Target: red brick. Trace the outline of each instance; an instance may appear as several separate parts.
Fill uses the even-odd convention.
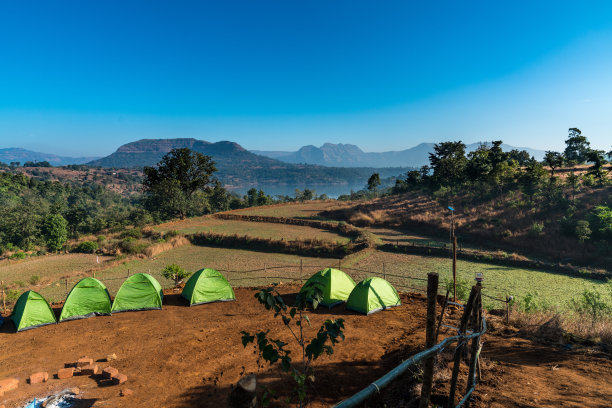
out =
[[[6,379],[0,380],[0,389],[4,392],[12,391],[18,388],[19,380],[15,378],[10,378]]]
[[[111,379],[111,378],[119,373],[117,369],[109,366],[110,367],[106,367],[102,372],[103,377],[107,379]]]
[[[48,373],[46,372],[36,372],[38,373],[33,373],[29,378],[29,383],[31,384],[35,384],[45,382],[48,380]]]
[[[72,367],[68,367],[70,368],[65,368],[58,370],[57,377],[59,379],[65,379],[73,377],[74,373],[74,368]]]
[[[96,375],[98,372],[98,365],[89,365],[81,367],[81,375]]]
[[[133,390],[129,389],[122,389],[120,392],[120,396],[124,397],[127,396],[133,395]]]
[[[85,367],[83,366],[93,365],[93,359],[87,357],[83,357],[79,359],[78,358],[76,365],[78,367]]]
[[[128,378],[126,378],[128,377],[124,374],[119,373],[112,377],[112,379],[115,385],[121,384],[126,382]]]

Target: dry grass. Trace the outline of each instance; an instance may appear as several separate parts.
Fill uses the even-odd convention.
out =
[[[513,311],[511,315],[511,323],[520,329],[523,333],[563,344],[575,341],[590,341],[596,343],[604,343],[612,346],[612,317],[608,317],[597,320],[594,324],[588,316],[573,313],[554,311],[546,311],[530,313],[526,313],[519,311]]]
[[[329,220],[329,219],[320,215],[321,212],[345,207],[348,204],[332,200],[313,200],[315,201],[278,204],[267,206],[253,207],[231,211],[227,212],[236,214],[283,217],[306,218],[312,219]]]
[[[151,245],[144,250],[144,254],[148,257],[153,257],[158,255],[166,251],[185,245],[189,244],[189,240],[182,236],[177,236],[170,239],[169,241]]]

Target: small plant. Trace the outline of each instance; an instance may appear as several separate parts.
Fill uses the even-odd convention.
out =
[[[465,301],[468,299],[471,289],[470,282],[467,280],[458,276],[456,283],[456,298]],[[448,279],[446,281],[446,287],[452,297],[453,291],[453,281]]]
[[[534,222],[531,226],[529,230],[529,235],[535,237],[539,236],[543,233],[544,229],[544,223],[542,222]]]
[[[340,340],[344,340],[344,319],[326,320],[319,329],[315,337],[308,340],[305,333],[306,325],[310,326],[309,317],[304,313],[310,301],[314,310],[323,298],[323,294],[317,283],[313,282],[306,285],[302,291],[297,295],[294,306],[290,308],[286,305],[280,293],[273,287],[262,289],[254,296],[266,309],[274,312],[274,317],[280,316],[283,322],[302,351],[302,365],[294,364],[290,355],[291,351],[286,348],[287,343],[279,339],[272,339],[268,337],[270,329],[265,330],[252,335],[246,331],[242,331],[242,343],[244,347],[251,343],[255,343],[260,358],[266,361],[271,365],[277,362],[281,362],[281,369],[292,377],[296,384],[295,391],[300,408],[305,407],[307,403],[307,391],[308,381],[314,382],[314,376],[311,371],[311,363],[323,354],[333,355],[334,347]]]
[[[37,285],[40,281],[40,276],[36,275],[32,275],[29,280],[30,284],[33,285]]]
[[[17,300],[21,294],[22,293],[18,290],[14,289],[9,289],[5,292],[6,294],[6,301],[10,303],[11,303]]]
[[[518,301],[518,303],[520,310],[526,313],[533,313],[545,309],[544,305],[539,301],[540,296],[539,292],[535,291],[536,292],[529,292]]]
[[[178,286],[180,282],[192,274],[176,264],[172,264],[168,265],[163,269],[162,274],[163,277],[170,280],[174,280],[176,286]]]

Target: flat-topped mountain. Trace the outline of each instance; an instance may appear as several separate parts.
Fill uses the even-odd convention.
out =
[[[87,163],[92,166],[123,168],[140,168],[157,164],[165,154],[175,148],[188,148],[212,157],[219,171],[216,175],[225,185],[231,188],[283,186],[294,188],[315,188],[319,186],[342,185],[357,189],[364,187],[369,176],[374,172],[379,172],[382,178],[401,175],[409,168],[396,168],[376,169],[369,167],[352,168],[344,167],[326,167],[318,165],[288,163],[253,153],[234,142],[222,141],[213,143],[195,139],[179,138],[181,139],[144,139],[126,144],[118,148],[117,151],[106,157]]]

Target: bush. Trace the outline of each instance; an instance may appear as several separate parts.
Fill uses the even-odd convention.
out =
[[[32,285],[36,285],[38,284],[40,280],[40,276],[36,275],[32,275],[29,280],[30,284]]]
[[[128,238],[141,239],[142,237],[142,233],[139,229],[133,228],[134,229],[129,229],[124,231],[120,234],[120,238],[124,238],[122,239]]]
[[[26,257],[26,256],[25,252],[19,251],[21,252],[17,252],[9,256],[9,259],[25,259]]]
[[[163,238],[166,240],[168,240],[179,235],[178,231],[174,230],[169,230],[171,231],[168,231],[163,234]]]
[[[184,279],[191,275],[191,273],[185,270],[176,264],[167,265],[163,270],[162,275],[163,277],[170,280],[174,280],[176,287]]]
[[[612,311],[612,307],[602,298],[602,294],[595,290],[590,290],[586,289],[578,299],[572,299],[572,305],[575,311],[581,314],[588,315],[591,319],[591,324],[593,328],[596,322]]]
[[[471,291],[471,287],[469,281],[458,276],[457,275],[456,290],[456,298],[464,301],[468,301],[467,300]],[[448,279],[446,281],[446,287],[452,297],[453,291],[453,281]]]
[[[141,253],[147,248],[148,244],[138,242],[135,238],[129,237],[119,242],[118,246],[123,253],[130,254],[134,254]]]
[[[86,241],[82,242],[76,247],[75,252],[84,253],[92,253],[96,251],[99,247],[97,242],[89,241]]]

